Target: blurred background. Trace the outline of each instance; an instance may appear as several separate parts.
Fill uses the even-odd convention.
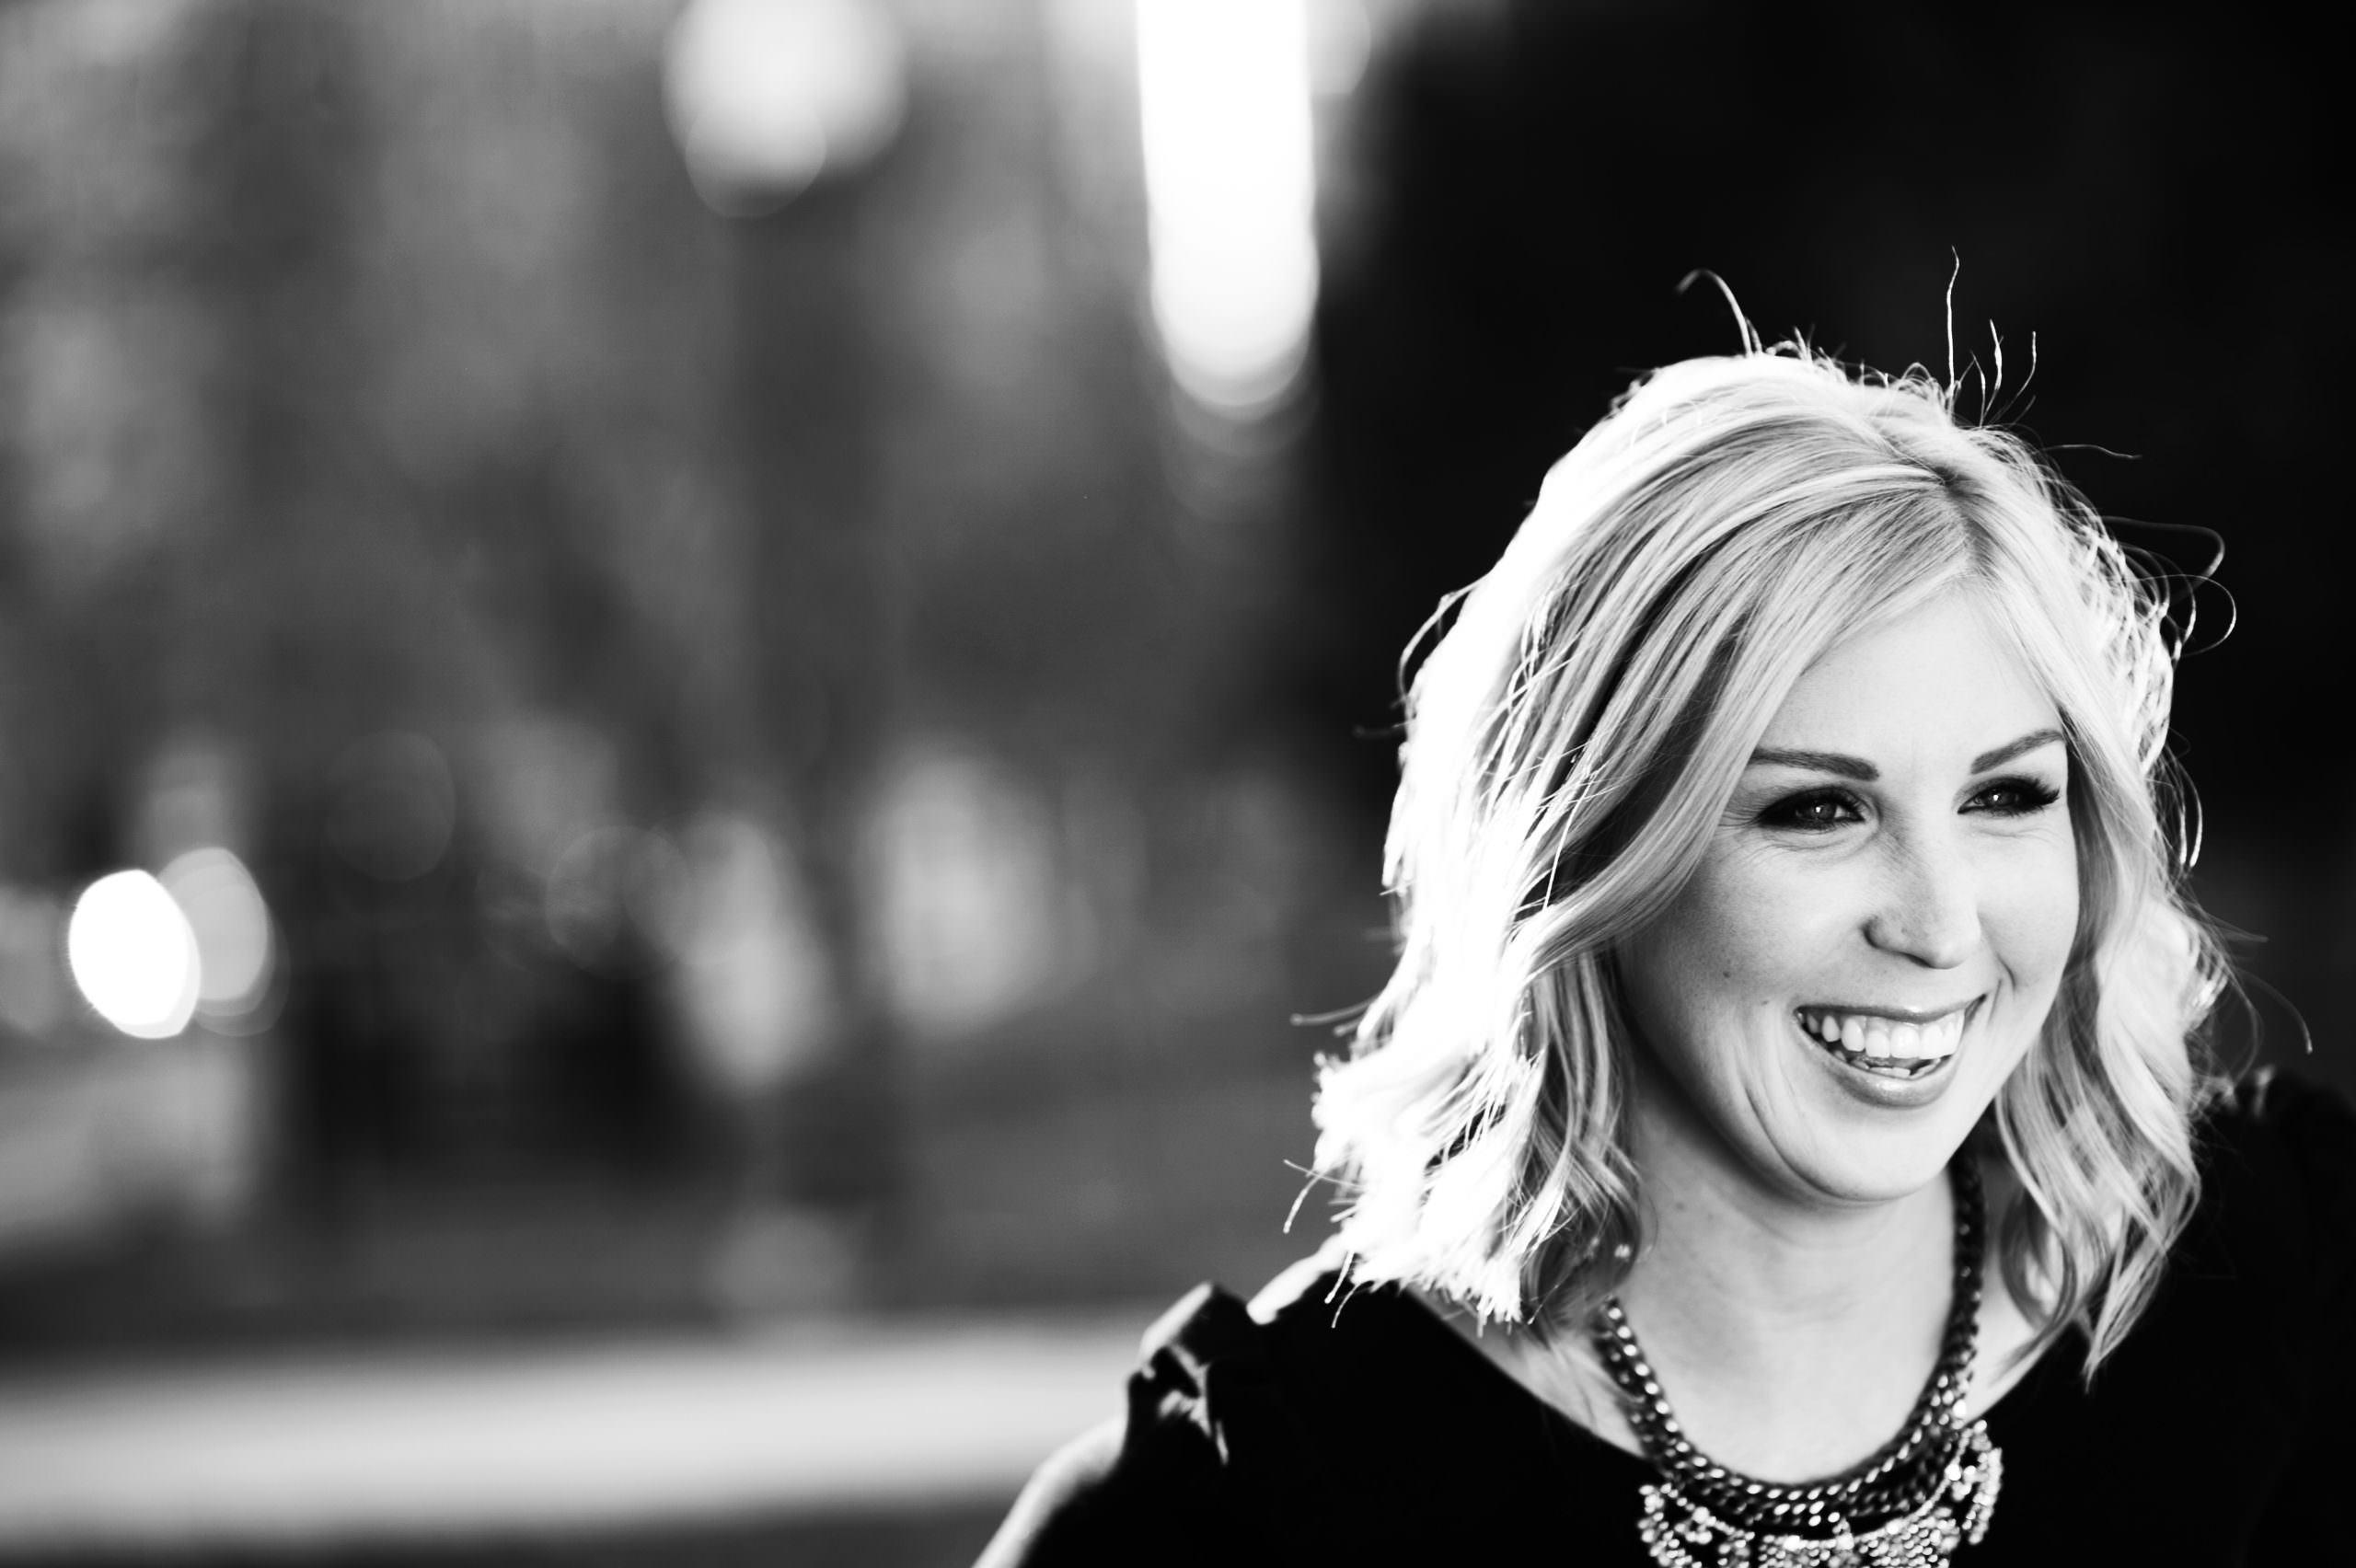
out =
[[[1321,1235],[1321,1201],[1283,1231],[1310,1150],[1310,1065],[1386,967],[1379,870],[1399,650],[1438,599],[1491,560],[1555,457],[1639,368],[1738,342],[1709,267],[1758,322],[1881,366],[1947,369],[2033,438],[2166,571],[2217,569],[2180,677],[2177,748],[2208,808],[2199,893],[2236,930],[2255,1006],[2229,1044],[2348,1085],[2356,921],[2343,495],[2325,472],[2349,419],[2348,158],[2325,87],[2333,51],[2263,8],[1756,6],[1657,0],[0,0],[0,1558],[18,1562],[964,1564],[1059,1437],[1109,1412],[1145,1323],[1199,1278],[1248,1292]]]

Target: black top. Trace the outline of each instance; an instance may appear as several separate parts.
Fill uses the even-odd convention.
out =
[[[1330,1274],[1247,1307],[1215,1286],[1197,1286],[1148,1333],[1123,1424],[1080,1440],[1040,1469],[983,1561],[987,1568],[1060,1568],[1077,1564],[1530,1563],[1637,1568],[1648,1561],[1634,1530],[1650,1464],[1603,1441],[1530,1393],[1415,1300],[1390,1287],[1343,1288]],[[2246,1086],[2203,1126],[2204,1194],[2148,1311],[2088,1389],[2079,1345],[2066,1340],[2044,1355],[1985,1415],[2004,1466],[2002,1492],[1984,1543],[1958,1552],[1958,1564],[2056,1562],[2183,1564],[2356,1562],[2356,1505],[2342,1502],[2356,1475],[2356,1119],[2336,1097],[2282,1078]]]

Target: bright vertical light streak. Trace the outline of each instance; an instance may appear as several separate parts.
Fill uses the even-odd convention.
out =
[[[1137,37],[1153,315],[1174,375],[1185,390],[1216,408],[1246,413],[1280,398],[1300,370],[1317,285],[1309,52],[1304,0],[1137,0]]]

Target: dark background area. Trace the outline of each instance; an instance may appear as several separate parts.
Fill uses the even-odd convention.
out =
[[[1319,294],[1303,379],[1273,409],[1206,410],[1171,374],[1145,297],[1149,252],[1128,0],[847,3],[895,41],[884,144],[762,212],[724,213],[687,177],[663,74],[674,4],[340,6],[311,0],[4,0],[0,23],[0,1366],[45,1394],[142,1367],[444,1343],[514,1348],[1098,1307],[1124,1324],[1207,1276],[1249,1290],[1317,1237],[1281,1229],[1309,1150],[1310,1016],[1360,1001],[1382,976],[1379,866],[1400,651],[1438,600],[1493,560],[1554,459],[1642,368],[1738,343],[1713,271],[1770,341],[1790,332],[1877,368],[1956,368],[1968,409],[2004,359],[1992,413],[2047,449],[2131,544],[2196,574],[2224,547],[2178,680],[2175,746],[2206,808],[2198,894],[2235,931],[2263,1042],[2236,1016],[2224,1043],[2355,1089],[2356,800],[2346,727],[2345,523],[2327,458],[2348,413],[2347,175],[2323,22],[2238,10],[1317,0],[1315,112]],[[89,878],[225,845],[249,868],[279,942],[268,1005],[161,1041],[123,1041],[60,986],[64,914]],[[322,1543],[319,1562],[965,1562],[1007,1493],[972,1485],[919,1505],[838,1505],[491,1541]]]

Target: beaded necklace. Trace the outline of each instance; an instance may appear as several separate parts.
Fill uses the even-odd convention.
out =
[[[1643,1487],[1638,1533],[1659,1568],[1942,1568],[1965,1540],[1977,1545],[1986,1534],[2002,1481],[2002,1453],[1990,1443],[1982,1420],[1966,1424],[1959,1413],[1976,1356],[1981,1277],[1982,1193],[1975,1165],[1968,1157],[1954,1163],[1957,1239],[1953,1299],[1938,1360],[1905,1426],[1873,1457],[1841,1476],[1806,1486],[1766,1482],[1727,1469],[1702,1455],[1682,1431],[1615,1297],[1606,1299],[1593,1335],[1602,1360],[1623,1394],[1631,1424],[1662,1481]]]

